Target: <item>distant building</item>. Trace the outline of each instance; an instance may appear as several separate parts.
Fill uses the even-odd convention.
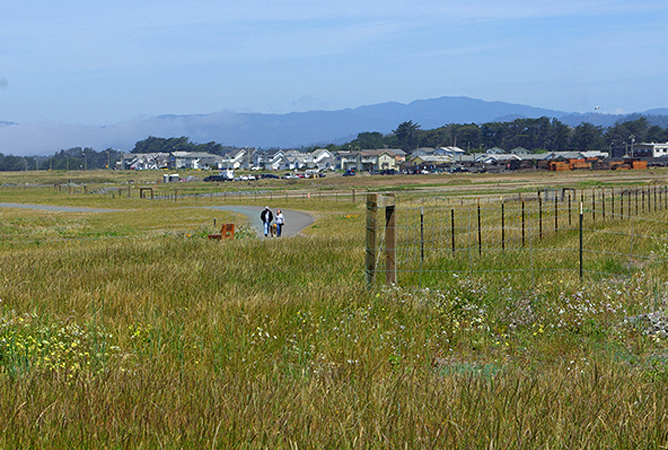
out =
[[[336,155],[336,168],[340,170],[371,171],[396,170],[398,167],[396,153],[386,149],[384,150],[341,151]]]
[[[668,156],[668,143],[640,143],[632,145],[632,154],[628,156],[637,157],[652,157],[656,158],[661,157]]]

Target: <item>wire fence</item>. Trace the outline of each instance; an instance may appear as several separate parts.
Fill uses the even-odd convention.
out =
[[[590,191],[560,190],[544,190],[531,197],[522,196],[480,200],[430,198],[420,202],[403,202],[398,198],[394,209],[394,227],[388,227],[387,222],[380,220],[374,232],[377,237],[375,245],[366,245],[374,249],[375,264],[367,264],[367,283],[378,282],[377,274],[384,273],[386,281],[407,285],[434,285],[447,276],[494,274],[529,278],[534,282],[539,277],[571,276],[583,278],[602,277],[628,277],[649,266],[668,260],[668,193],[665,186],[656,186],[619,189],[595,189]],[[388,245],[386,236],[393,236],[395,245]],[[387,264],[383,267],[382,254],[387,255]]]

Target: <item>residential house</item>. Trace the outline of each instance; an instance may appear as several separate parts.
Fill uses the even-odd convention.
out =
[[[384,149],[394,154],[395,156],[397,166],[400,166],[405,163],[407,154],[404,150],[400,149],[391,149],[387,148],[389,149]]]
[[[463,156],[466,155],[466,151],[458,147],[454,146],[448,146],[446,147],[441,147],[435,150],[433,154],[439,155],[443,155],[452,157],[457,163],[463,160]]]
[[[636,157],[653,157],[655,158],[668,156],[668,143],[641,143],[632,145],[632,154],[629,156]]]
[[[335,162],[335,156],[330,150],[326,149],[316,149],[312,154],[312,159],[314,168],[321,171],[326,170],[333,169]]]
[[[128,154],[121,154],[120,168],[123,170],[155,170],[167,168],[170,166],[170,154],[166,153]]]
[[[220,169],[231,169],[235,170],[240,169],[249,169],[253,161],[253,157],[256,152],[254,149],[244,148],[242,149],[236,149],[224,155],[221,161]]]
[[[177,151],[170,154],[170,167],[177,169],[201,169],[220,168],[223,157],[220,156],[201,152],[191,152]]]
[[[370,171],[397,170],[396,154],[388,150],[363,150],[361,151],[342,151],[337,153],[336,160],[336,168],[341,170]]]
[[[481,154],[475,161],[486,165],[499,164],[507,164],[513,161],[521,161],[522,159],[519,155],[513,154]]]
[[[418,155],[410,160],[410,164],[421,169],[425,168],[430,169],[447,165],[452,165],[455,161],[453,157],[448,155]]]

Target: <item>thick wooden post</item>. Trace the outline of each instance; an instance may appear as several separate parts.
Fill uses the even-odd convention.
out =
[[[396,249],[396,217],[395,210],[396,200],[394,194],[384,194],[381,199],[381,203],[385,208],[386,223],[385,227],[386,255],[386,284],[397,284]]]
[[[376,267],[376,249],[377,217],[377,211],[378,205],[377,200],[377,194],[367,194],[367,211],[366,240],[366,265],[365,276],[367,287],[370,289],[374,282]]]

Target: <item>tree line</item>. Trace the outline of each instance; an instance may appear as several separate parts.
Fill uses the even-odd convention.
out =
[[[137,142],[130,153],[169,153],[178,151],[213,154],[216,155],[223,155],[227,153],[231,150],[236,150],[236,147],[224,146],[214,141],[202,144],[193,143],[188,137],[161,138],[150,136],[148,138]]]
[[[28,156],[24,157],[11,155],[5,155],[0,152],[0,171],[19,171],[42,170],[94,170],[99,169],[114,168],[116,164],[121,158],[121,151],[109,148],[99,152],[89,147],[84,148],[78,147],[58,151],[53,156]]]
[[[449,146],[457,146],[470,152],[482,152],[496,146],[507,151],[520,147],[534,152],[549,151],[577,151],[598,150],[609,151],[612,157],[623,156],[632,143],[649,142],[668,142],[668,124],[665,128],[651,124],[646,117],[641,116],[606,128],[585,122],[575,127],[568,126],[557,119],[544,117],[533,119],[521,118],[505,122],[492,122],[481,124],[450,124],[424,131],[419,124],[412,121],[401,122],[391,133],[385,135],[379,132],[363,132],[358,134],[356,139],[342,145],[329,144],[325,147],[333,151],[393,148],[400,148],[408,152],[421,147],[435,148]],[[56,153],[52,156],[35,156],[25,157],[0,154],[0,171],[55,170],[80,170],[113,169],[121,158],[122,151],[109,148],[99,152],[89,147],[73,147]],[[202,144],[193,143],[188,137],[163,138],[150,136],[136,143],[131,153],[170,153],[175,151],[196,152],[223,155],[238,148],[223,145],[214,141]]]
[[[421,147],[434,148],[449,146],[456,146],[471,152],[481,152],[496,147],[501,148],[507,151],[520,147],[536,152],[545,151],[579,151],[596,150],[609,151],[611,156],[623,156],[631,142],[668,142],[668,129],[657,125],[651,125],[647,118],[641,117],[616,124],[607,128],[584,122],[575,127],[571,127],[556,119],[543,117],[535,119],[521,118],[506,122],[493,122],[481,124],[448,124],[438,128],[423,131],[420,125],[412,121],[402,122],[391,134],[385,135],[378,132],[366,132],[358,134],[356,139],[340,146],[327,146],[332,150],[351,150],[393,148],[400,148],[409,152]]]
[[[74,147],[67,149],[63,149],[50,156],[28,156],[24,157],[0,154],[0,171],[60,170],[88,170],[111,169],[115,168],[117,162],[121,160],[122,151],[109,148],[98,152],[90,147]],[[234,148],[214,142],[199,144],[191,142],[188,137],[162,138],[150,136],[137,142],[130,153],[168,153],[176,151],[197,152],[222,155]]]

